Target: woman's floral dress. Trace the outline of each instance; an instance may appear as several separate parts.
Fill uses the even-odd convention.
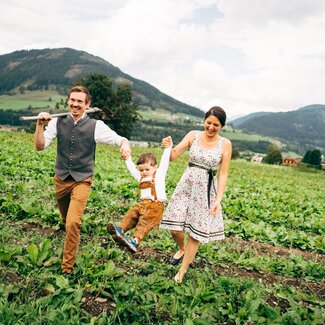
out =
[[[209,149],[200,149],[198,140],[200,132],[197,130],[189,152],[190,163],[200,166],[187,167],[172,196],[164,214],[160,227],[163,229],[183,231],[184,229],[193,238],[204,243],[224,239],[224,225],[221,208],[216,215],[212,215],[209,213],[207,189],[208,187],[208,169],[216,170],[220,163],[222,156],[222,147],[223,137],[220,138],[215,148]],[[215,186],[211,186],[210,191],[210,201],[212,206],[215,201],[216,197],[215,189],[217,188],[217,181],[215,176],[214,178]]]

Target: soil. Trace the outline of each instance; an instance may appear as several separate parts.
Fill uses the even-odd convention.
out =
[[[260,273],[254,270],[248,270],[229,264],[225,266],[211,265],[200,258],[191,263],[191,268],[203,268],[206,266],[213,268],[217,274],[231,276],[241,278],[249,278],[255,281],[266,285],[271,284],[278,283],[295,287],[307,293],[315,295],[323,299],[325,298],[325,283],[313,281],[309,281],[299,278],[295,278],[280,276],[270,273]],[[140,251],[133,255],[133,256],[142,260],[149,260],[155,255],[157,262],[168,263],[170,257],[160,250],[142,247]],[[290,249],[281,248],[281,253],[285,252],[287,254]],[[253,245],[258,246],[256,241]],[[311,253],[313,256],[314,259],[316,257]],[[245,244],[249,244],[247,241]],[[265,243],[263,246],[267,246]]]
[[[211,265],[203,260],[198,258],[191,264],[191,268],[202,268],[206,266],[213,268],[217,274],[231,276],[241,278],[249,278],[256,282],[271,285],[277,283],[294,287],[309,294],[311,294],[323,299],[325,298],[325,283],[321,282],[309,281],[299,278],[293,278],[276,275],[272,273],[261,273],[254,270],[249,270],[230,264],[221,266],[219,265]],[[325,260],[324,255],[292,248],[278,247],[268,244],[252,241],[248,242],[236,237],[228,237],[225,241],[232,244],[233,248],[239,252],[243,252],[247,247],[255,250],[257,255],[266,256],[285,256],[296,255],[323,264]],[[114,302],[108,300],[104,300],[87,292],[83,298],[83,307],[86,311],[95,316],[99,314],[105,309],[112,313],[114,309]],[[154,257],[158,263],[169,263],[170,256],[164,252],[154,248],[140,247],[137,253],[131,253],[123,244],[118,243],[121,249],[136,259],[147,261]],[[35,223],[24,223],[20,225],[26,232],[32,232],[36,230],[43,235],[57,234],[59,232],[52,228],[44,228],[40,225]],[[287,310],[289,303],[283,299],[279,299],[270,295],[266,299],[270,306],[278,306],[283,311]],[[12,284],[18,283],[19,279],[14,273],[8,272],[3,275],[5,282]],[[105,247],[105,241],[108,237],[99,237],[100,244]],[[127,270],[130,266],[122,264],[116,265]],[[93,238],[94,241],[98,241],[98,238]],[[12,224],[18,225],[13,222]]]
[[[97,316],[102,313],[103,310],[107,310],[107,314],[114,314],[114,310],[116,306],[116,304],[112,301],[106,298],[99,297],[88,292],[85,292],[83,297],[81,301],[82,303],[81,307],[93,316]]]
[[[26,223],[28,222],[23,223],[9,222],[10,225],[17,226],[17,225],[21,227],[25,232],[37,232],[42,235],[56,235],[61,232],[62,232],[63,235],[63,230],[57,230],[50,227],[44,227],[41,225],[36,223],[30,222],[32,223]]]
[[[247,246],[248,247],[256,250],[257,255],[265,255],[272,256],[276,255],[285,256],[295,255],[300,256],[305,259],[325,263],[325,256],[321,254],[313,252],[304,251],[299,249],[291,248],[279,247],[269,244],[252,241],[247,242],[240,238],[234,237],[229,237],[225,239],[226,242],[230,242],[233,246],[233,248],[238,250],[238,252],[243,252]]]
[[[14,273],[10,272],[0,272],[0,277],[1,277],[3,282],[7,284],[13,284],[11,285],[18,284],[20,280],[18,276]]]
[[[253,241],[248,242],[240,238],[236,237],[227,237],[224,241],[231,243],[234,249],[240,252],[244,252],[245,248],[250,248],[256,250],[257,255],[264,256],[266,255],[271,256],[279,255],[280,256],[286,256],[295,255],[300,256],[305,259],[315,261],[313,262],[325,263],[325,255],[313,252],[305,251],[299,249],[293,248],[280,247],[265,243]],[[30,232],[34,232],[36,229],[41,235],[57,234],[59,231],[50,227],[43,227],[41,225],[34,223],[23,223],[19,225],[25,230],[23,231]],[[99,240],[104,247],[106,240],[107,242],[107,237],[100,237]],[[124,248],[126,247],[119,243],[120,248]],[[18,225],[14,222],[10,222],[11,225]],[[59,232],[64,232],[60,228]],[[166,261],[170,259],[167,257]],[[93,241],[96,241],[95,237]],[[86,240],[89,241],[89,239]]]

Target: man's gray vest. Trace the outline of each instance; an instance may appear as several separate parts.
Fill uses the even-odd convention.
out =
[[[57,157],[55,167],[55,174],[62,180],[66,179],[70,174],[77,183],[89,177],[93,176],[94,170],[95,155],[96,145],[94,137],[96,123],[97,121],[88,117],[87,115],[75,124],[73,119],[70,115],[64,118],[60,116],[57,121]]]

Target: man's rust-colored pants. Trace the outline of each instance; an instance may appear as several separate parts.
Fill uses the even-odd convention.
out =
[[[139,244],[147,234],[156,226],[158,226],[163,215],[164,205],[161,201],[153,201],[149,199],[141,200],[141,203],[128,210],[119,225],[123,230],[125,232],[131,229],[135,228],[135,231],[132,237],[137,237]]]
[[[71,177],[63,181],[56,176],[54,176],[54,182],[56,186],[56,197],[61,216],[64,224],[65,224],[66,234],[63,254],[62,269],[63,272],[70,273],[73,269],[74,264],[80,241],[80,226],[85,207],[89,197],[92,181],[92,177],[86,179],[80,182],[77,182]]]

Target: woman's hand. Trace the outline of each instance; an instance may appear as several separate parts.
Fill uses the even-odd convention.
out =
[[[217,201],[216,201],[210,209],[210,214],[211,214],[215,216],[216,216],[221,208],[221,203]]]
[[[171,147],[173,144],[171,136],[169,136],[162,139],[162,147],[165,148]]]

